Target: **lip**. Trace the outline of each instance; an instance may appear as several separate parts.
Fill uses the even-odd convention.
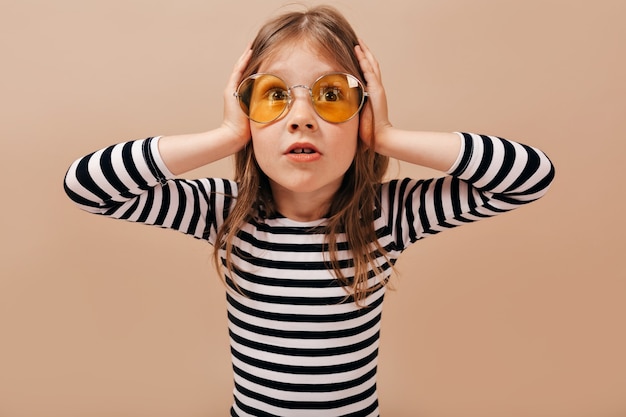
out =
[[[317,148],[313,145],[309,143],[305,142],[298,142],[293,144],[285,151],[284,156],[295,162],[311,162],[316,161],[320,159],[322,155]],[[292,153],[293,150],[303,148],[312,150],[312,153]]]
[[[305,142],[297,142],[288,147],[284,154],[289,154],[296,149],[304,148],[305,149],[309,149],[313,151],[318,154],[320,154],[319,150],[313,145],[309,143]]]

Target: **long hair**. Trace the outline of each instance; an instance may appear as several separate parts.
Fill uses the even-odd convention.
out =
[[[373,291],[386,283],[379,282],[373,286],[367,285],[372,272],[376,274],[381,272],[376,260],[380,256],[386,257],[386,253],[377,240],[374,225],[374,213],[377,206],[378,188],[387,169],[388,158],[373,151],[373,143],[369,147],[358,137],[357,150],[353,162],[345,174],[341,185],[332,201],[325,229],[326,239],[330,256],[329,267],[358,305]],[[287,12],[267,22],[259,31],[251,46],[252,54],[242,79],[258,71],[259,66],[283,45],[304,39],[337,63],[345,72],[355,75],[365,84],[364,77],[354,51],[359,40],[347,20],[334,8],[327,6],[318,6],[302,12]],[[238,184],[239,192],[228,216],[217,234],[214,259],[219,270],[218,248],[225,251],[226,266],[230,272],[232,283],[239,289],[233,274],[232,254],[234,249],[233,242],[242,226],[258,213],[262,212],[267,216],[276,215],[269,180],[257,164],[252,146],[248,145],[235,155],[235,180]],[[344,234],[354,262],[354,277],[346,277],[341,270],[337,256],[337,236],[340,232]]]

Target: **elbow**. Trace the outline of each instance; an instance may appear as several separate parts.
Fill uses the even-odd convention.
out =
[[[555,176],[555,167],[551,160],[542,152],[540,152],[541,157],[541,162],[535,174],[533,184],[524,191],[523,194],[532,201],[536,200],[546,195],[554,180]]]
[[[541,195],[539,196],[541,197],[547,193],[553,182],[555,177],[556,173],[555,167],[551,160],[544,154],[546,169],[544,170],[545,174],[542,180],[537,184]]]
[[[88,178],[84,172],[81,175],[81,171],[79,168],[83,162],[83,160],[79,159],[70,166],[65,175],[63,181],[63,188],[67,197],[81,209],[93,213],[98,213],[102,212],[103,202],[84,184],[89,183]]]

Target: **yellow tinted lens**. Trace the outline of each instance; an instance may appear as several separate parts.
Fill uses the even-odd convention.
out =
[[[261,123],[266,123],[274,120],[280,116],[288,105],[288,90],[284,82],[278,77],[266,74],[258,74],[248,78],[242,82],[238,90],[238,96],[241,107],[251,120]]]
[[[344,122],[350,119],[357,114],[363,102],[364,94],[362,86],[356,78],[347,74],[329,74],[321,78],[313,85],[312,90],[313,103],[318,114],[327,121],[337,123]]]

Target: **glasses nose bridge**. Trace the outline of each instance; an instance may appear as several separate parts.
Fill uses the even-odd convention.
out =
[[[289,93],[290,102],[292,102],[295,97],[294,90],[294,89],[301,88],[307,90],[309,98],[312,100],[313,94],[312,96],[312,91],[311,87],[302,84],[298,84],[293,86],[288,89]]]

